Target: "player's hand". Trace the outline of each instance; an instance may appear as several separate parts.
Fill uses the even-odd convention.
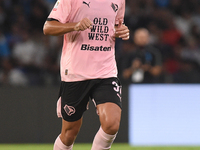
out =
[[[115,37],[120,38],[122,38],[122,40],[128,40],[129,38],[129,30],[127,26],[123,24],[122,25],[122,21],[120,19],[119,24],[115,29]]]
[[[77,31],[83,31],[87,29],[91,29],[92,27],[92,23],[93,25],[92,21],[87,18],[85,18],[83,19],[75,25],[74,30]]]

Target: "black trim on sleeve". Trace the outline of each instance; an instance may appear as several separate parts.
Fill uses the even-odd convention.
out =
[[[52,18],[47,18],[47,21],[57,21],[60,22],[56,19]]]

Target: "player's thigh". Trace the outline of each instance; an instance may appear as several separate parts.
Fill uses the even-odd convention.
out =
[[[106,133],[111,134],[115,134],[118,130],[120,125],[121,115],[121,109],[117,104],[110,102],[106,102],[108,103],[105,103],[97,105],[97,108],[99,115],[100,122],[103,129]]]
[[[117,105],[114,103],[108,102],[106,103],[105,103],[97,105],[97,108],[99,115],[101,123],[114,124],[118,124],[120,122],[121,118],[121,108]]]
[[[101,125],[105,132],[109,134],[112,134],[118,131],[121,117],[121,110],[122,106],[121,95],[121,91],[122,87],[118,78],[110,78],[106,79],[103,79],[98,85],[93,92],[93,97],[92,97],[96,104],[99,115],[99,120],[100,118]]]

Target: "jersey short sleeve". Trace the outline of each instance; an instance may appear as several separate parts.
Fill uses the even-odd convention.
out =
[[[49,16],[47,17],[50,18],[55,19],[62,23],[65,23],[69,21],[69,17],[71,10],[71,0],[58,0],[54,6],[54,7],[51,12]]]
[[[115,24],[119,24],[119,22],[121,19],[123,23],[124,21],[125,7],[125,0],[122,0],[121,3],[122,3],[120,8],[119,9],[115,20]]]

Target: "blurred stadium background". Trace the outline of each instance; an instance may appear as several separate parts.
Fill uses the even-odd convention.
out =
[[[121,128],[115,143],[128,143],[133,146],[180,146],[184,147],[193,146],[200,146],[200,84],[200,0],[126,0],[126,6],[125,23],[129,28],[131,33],[131,37],[129,41],[116,40],[116,56],[119,72],[119,77],[123,85],[123,108]],[[56,0],[0,0],[0,121],[0,143],[53,143],[60,131],[61,122],[56,116],[55,111],[56,101],[58,93],[60,80],[59,73],[59,61],[62,45],[62,37],[44,36],[42,31],[43,25]],[[77,143],[91,143],[94,136],[99,127],[99,122],[93,106],[91,105],[90,110],[85,113],[83,126],[77,139]],[[134,33],[139,28],[144,28],[149,31],[148,40],[148,44],[140,45],[135,41]],[[90,133],[86,133],[89,129]],[[188,149],[196,149],[191,147]]]

